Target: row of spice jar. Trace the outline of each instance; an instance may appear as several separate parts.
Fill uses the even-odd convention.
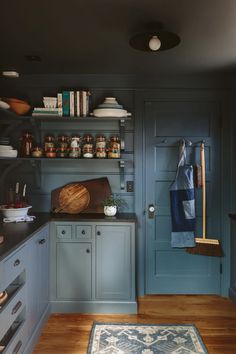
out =
[[[75,135],[70,137],[66,135],[60,135],[56,138],[52,135],[45,136],[44,140],[43,149],[39,146],[33,146],[33,136],[29,133],[25,133],[22,138],[21,147],[21,156],[27,156],[40,157],[45,156],[51,158],[59,157],[64,158],[62,157],[81,158],[79,157],[87,158],[91,158],[95,157],[100,158],[120,158],[120,141],[119,136],[114,135],[109,138],[109,140],[103,135],[97,135],[95,139],[91,134],[87,134],[82,137]]]

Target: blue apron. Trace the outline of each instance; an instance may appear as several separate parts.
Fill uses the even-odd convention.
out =
[[[172,247],[184,248],[185,247],[195,247],[195,238],[194,238],[196,222],[195,209],[195,196],[193,176],[193,166],[186,164],[186,153],[185,140],[182,140],[180,144],[180,149],[179,160],[175,179],[170,188],[171,216],[172,221],[171,244]]]

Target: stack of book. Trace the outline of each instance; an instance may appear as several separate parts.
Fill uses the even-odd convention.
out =
[[[53,108],[45,107],[35,107],[33,111],[32,116],[53,116],[76,117],[84,117],[88,116],[89,112],[90,100],[90,92],[85,90],[79,91],[63,91],[57,94],[57,107]]]
[[[39,107],[35,107],[32,113],[32,116],[62,116],[62,108],[51,108]]]
[[[84,117],[88,116],[89,112],[89,106],[90,92],[85,90],[80,90],[82,91],[63,91],[62,93],[58,93],[57,95],[58,103],[58,107],[63,109],[62,110],[62,115],[64,116],[77,117]]]

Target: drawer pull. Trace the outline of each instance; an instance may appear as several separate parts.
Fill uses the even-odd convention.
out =
[[[97,235],[100,236],[101,234],[101,232],[99,231],[97,231]]]
[[[82,230],[81,233],[83,235],[87,234],[86,233],[85,230]]]
[[[20,264],[20,260],[18,259],[16,259],[14,263],[14,267],[18,266]]]
[[[90,249],[88,249],[87,248],[86,253],[90,253]]]
[[[40,241],[39,239],[39,244],[41,244],[41,245],[45,243],[46,241],[46,239],[41,239]]]
[[[22,345],[22,341],[21,340],[19,341],[18,342],[12,352],[12,354],[17,354],[19,351]]]
[[[17,302],[17,303],[13,308],[11,313],[13,316],[16,312],[17,314],[17,312],[20,308],[22,306],[22,302],[20,301]]]
[[[62,235],[65,235],[66,233],[65,229],[64,231],[63,229],[61,232]]]

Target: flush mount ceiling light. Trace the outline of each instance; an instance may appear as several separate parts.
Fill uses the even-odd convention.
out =
[[[164,30],[162,24],[158,22],[159,23],[151,23],[146,25],[144,29],[136,34],[131,38],[129,42],[132,47],[138,50],[152,52],[166,50],[170,49],[176,46],[181,42],[179,36],[171,32]]]

